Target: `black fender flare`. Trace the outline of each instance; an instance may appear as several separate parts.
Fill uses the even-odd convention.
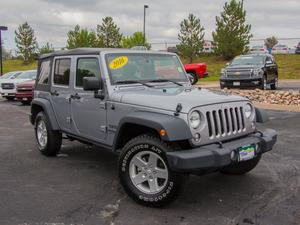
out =
[[[165,136],[161,136],[162,140],[167,141],[179,141],[191,139],[193,137],[189,127],[187,123],[182,119],[176,116],[157,113],[151,112],[137,111],[139,112],[134,112],[129,114],[121,119],[115,133],[113,144],[115,150],[118,140],[122,134],[122,128],[127,124],[132,124],[139,125],[150,128],[154,130],[159,134],[161,129],[163,129],[167,132]]]
[[[33,109],[35,105],[41,107],[46,115],[50,123],[52,130],[60,130],[60,128],[55,116],[55,114],[53,110],[52,106],[49,100],[40,98],[34,98],[31,104],[31,120],[30,118],[32,125],[34,122],[33,113]]]
[[[266,110],[258,108],[255,107],[256,121],[256,122],[261,123],[265,123],[265,122],[269,121],[269,117],[266,111]]]

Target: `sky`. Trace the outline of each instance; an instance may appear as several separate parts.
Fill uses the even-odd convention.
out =
[[[201,22],[205,29],[205,39],[210,40],[212,31],[215,29],[215,17],[221,13],[225,0],[147,0],[149,1],[141,0],[0,0],[0,25],[8,26],[8,31],[2,32],[3,40],[3,44],[6,49],[15,49],[14,36],[14,32],[18,26],[26,21],[34,28],[37,39],[40,46],[48,42],[52,43],[56,49],[66,46],[67,32],[73,28],[77,24],[92,30],[96,30],[96,25],[101,23],[103,17],[108,16],[112,16],[114,20],[119,27],[124,36],[130,35],[136,31],[142,31],[143,27],[143,4],[149,5],[146,16],[146,36],[153,49],[162,49],[166,47],[165,43],[170,46],[177,42],[177,37],[180,27],[180,21],[187,17],[189,13],[193,13],[200,18]],[[255,39],[262,39],[274,35],[279,38],[299,38],[296,40],[280,40],[280,43],[287,44],[291,47],[295,46],[300,41],[300,0],[244,0],[244,5],[247,12],[247,22],[252,25],[252,33]],[[250,45],[261,44],[264,41],[252,41]]]

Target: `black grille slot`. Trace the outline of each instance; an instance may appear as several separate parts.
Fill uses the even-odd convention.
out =
[[[212,130],[210,116],[210,112],[207,112],[206,115],[208,127],[209,135],[211,138],[212,134]]]

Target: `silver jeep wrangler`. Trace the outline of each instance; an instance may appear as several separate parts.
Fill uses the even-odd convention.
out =
[[[192,86],[184,69],[177,55],[172,53],[116,49],[95,49],[91,48],[61,51],[39,57],[38,78],[31,108],[30,121],[34,125],[37,146],[40,152],[47,156],[55,156],[60,150],[63,137],[108,149],[120,155],[118,165],[120,182],[130,197],[143,205],[155,207],[163,206],[176,198],[182,190],[188,174],[201,174],[219,171],[223,173],[239,175],[247,173],[257,165],[263,153],[271,150],[278,136],[274,130],[257,131],[256,122],[263,122],[267,119],[264,112],[255,108],[248,99],[207,90]]]

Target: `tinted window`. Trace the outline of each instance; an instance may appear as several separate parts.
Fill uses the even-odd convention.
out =
[[[77,62],[76,81],[76,87],[82,87],[83,85],[83,78],[86,77],[94,77],[96,76],[100,78],[100,70],[98,60],[97,58],[79,58]]]
[[[46,60],[48,61],[44,61],[41,63],[40,70],[39,80],[38,83],[41,84],[48,84],[50,72],[50,60]]]
[[[69,86],[70,71],[71,59],[56,59],[55,61],[54,78],[54,84],[63,85]]]

